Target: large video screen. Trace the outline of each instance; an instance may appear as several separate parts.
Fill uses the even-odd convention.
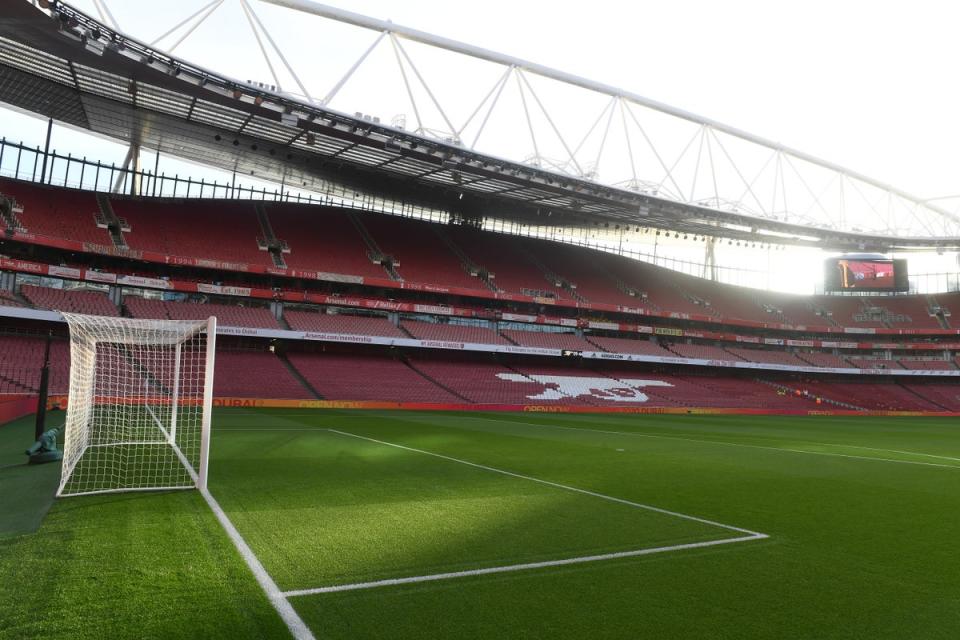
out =
[[[906,260],[854,255],[828,259],[825,266],[825,291],[844,291],[861,290],[891,292],[905,291],[909,289]]]

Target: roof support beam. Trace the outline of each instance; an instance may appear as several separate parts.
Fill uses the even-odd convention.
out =
[[[376,31],[387,31],[398,37],[494,63],[513,67],[570,85],[612,96],[618,96],[630,102],[719,131],[755,144],[772,149],[874,186],[882,190],[891,192],[913,202],[921,202],[922,199],[877,180],[839,165],[743,130],[643,96],[638,94],[539,64],[394,23],[373,18],[309,0],[260,0],[267,3]],[[960,217],[947,210],[926,202],[925,207],[960,223]]]

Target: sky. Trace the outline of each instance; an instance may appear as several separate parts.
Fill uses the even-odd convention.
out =
[[[960,179],[957,174],[960,122],[956,117],[960,87],[956,79],[956,25],[960,23],[960,5],[939,1],[900,2],[812,1],[801,3],[750,0],[643,2],[486,1],[482,3],[364,0],[332,5],[452,38],[607,83],[750,132],[835,162],[924,198],[957,197],[937,201],[949,210],[960,210]],[[254,0],[255,9],[313,94],[324,95],[375,38],[375,33],[292,12]],[[238,0],[227,0],[175,53],[238,79],[273,81],[251,35]],[[402,111],[412,129],[413,115],[390,46],[384,41],[332,104],[341,111],[374,113],[386,121]],[[418,44],[406,47],[455,123],[462,122],[499,78],[500,70],[443,55],[428,56]],[[136,0],[106,0],[123,30],[148,42],[206,4],[208,0],[167,0],[160,4]],[[518,112],[519,94],[504,90],[503,104],[492,116],[481,143],[519,158],[533,152],[528,138],[503,124]],[[599,101],[564,110],[565,93],[534,82],[560,128],[585,130],[605,104]],[[58,129],[54,146],[68,145],[122,158],[123,149],[88,143]],[[0,112],[6,137],[13,127],[33,144],[42,133],[42,125],[17,126],[20,116]],[[542,155],[561,158],[562,152],[542,119],[537,125]],[[415,87],[424,120],[442,123],[426,95]],[[613,182],[627,163],[605,160],[599,171]],[[276,58],[272,59],[285,90],[297,88]],[[653,123],[665,146],[687,140],[679,131],[671,137]],[[93,0],[74,0],[77,7],[96,16]],[[160,42],[168,48],[182,31]]]

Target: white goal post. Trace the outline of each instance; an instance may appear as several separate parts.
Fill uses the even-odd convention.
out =
[[[213,392],[216,332],[216,318],[199,321],[151,320],[107,317],[62,313],[70,328],[70,379],[65,430],[64,455],[58,497],[108,492],[206,488]]]

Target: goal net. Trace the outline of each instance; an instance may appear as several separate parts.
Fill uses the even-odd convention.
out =
[[[203,321],[148,320],[92,316],[62,313],[70,328],[71,363],[62,473],[57,496],[64,496],[108,492],[206,487],[207,466],[212,400],[216,318]]]

